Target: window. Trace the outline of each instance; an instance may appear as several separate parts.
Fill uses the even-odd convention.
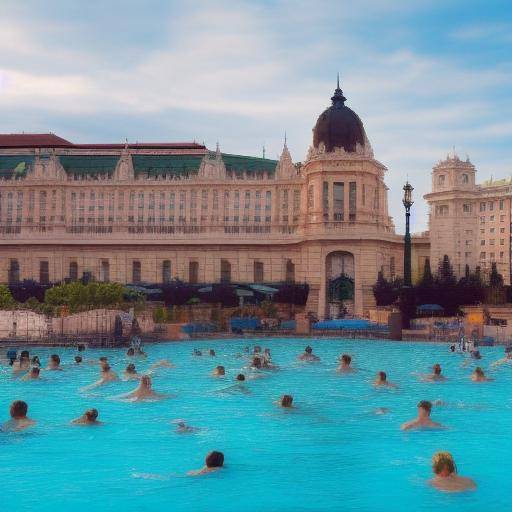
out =
[[[221,262],[221,277],[220,279],[221,283],[230,283],[231,281],[231,264],[226,260],[222,259]]]
[[[357,194],[356,182],[350,182],[349,185],[349,221],[355,221],[356,219],[356,192]]]
[[[501,227],[503,228],[500,228],[500,233],[504,233],[505,232],[505,228]]]
[[[137,260],[136,260],[132,262],[132,283],[140,283],[141,281],[141,262]]]
[[[333,197],[334,221],[344,221],[344,182],[334,182],[333,185]]]
[[[503,210],[504,208],[504,200],[500,200],[499,203],[499,210]]]
[[[481,252],[480,255],[480,259],[483,260],[486,258],[486,254],[485,252]]]
[[[395,277],[396,271],[395,258],[396,257],[392,256],[390,258],[390,277],[393,278]]]
[[[264,265],[263,263],[258,261],[254,261],[254,265],[253,269],[254,275],[254,282],[257,283],[262,283],[264,280]]]
[[[47,261],[40,261],[39,278],[40,285],[41,284],[49,284],[50,281],[49,276],[49,262]]]
[[[443,175],[439,175],[438,178],[438,185],[442,186],[443,184],[444,186],[445,180],[445,176]]]
[[[310,185],[308,188],[308,208],[313,209],[314,207],[314,185]]]
[[[199,280],[199,265],[197,261],[190,261],[189,264],[189,283],[192,284],[197,284]]]
[[[485,212],[486,210],[486,204],[485,202],[481,202],[480,205],[480,212]]]
[[[480,242],[481,246],[484,246],[485,245],[485,241],[483,238]]]
[[[505,215],[500,215],[500,222],[504,222],[505,218]]]
[[[166,284],[170,283],[172,279],[171,272],[171,264],[170,260],[164,260],[162,263],[162,281],[165,285]]]
[[[494,202],[489,202],[488,205],[489,211],[493,211],[494,207]]]
[[[463,212],[466,213],[471,213],[472,209],[470,204],[465,203],[464,205],[463,203]]]
[[[462,183],[465,184],[469,183],[469,178],[468,174],[462,174]]]
[[[9,284],[15,284],[19,283],[20,279],[20,268],[19,263],[17,259],[11,259],[9,265],[8,280]]]
[[[109,261],[107,260],[103,260],[101,261],[100,272],[100,281],[107,282],[109,281],[109,269],[110,271],[109,265]]]
[[[325,182],[324,180],[323,185],[322,201],[323,207],[323,214],[324,220],[328,220],[329,218],[329,184],[326,180]]]
[[[294,283],[295,281],[295,265],[292,261],[292,260],[288,259],[286,262],[285,277],[285,281],[288,283]]]
[[[500,245],[504,245],[504,239],[500,239]]]
[[[72,261],[69,265],[69,279],[73,281],[76,281],[78,278],[78,265],[76,261]]]
[[[435,210],[436,217],[437,216],[447,216],[449,213],[449,206],[447,205],[436,205]]]

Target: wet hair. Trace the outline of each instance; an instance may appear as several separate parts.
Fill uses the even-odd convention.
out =
[[[245,381],[245,376],[243,374],[239,374],[236,376],[236,380],[239,381]]]
[[[443,472],[445,468],[449,474],[457,473],[457,469],[454,460],[452,456],[449,452],[436,452],[432,458],[432,466],[433,472],[437,475]]]
[[[484,376],[484,373],[481,367],[476,367],[474,371],[475,374],[479,376]]]
[[[95,421],[97,418],[99,414],[98,410],[95,408],[91,408],[84,413],[84,416],[90,421]]]
[[[253,351],[253,353],[260,353],[261,351],[261,346],[257,345],[255,345]]]
[[[432,407],[432,403],[429,401],[425,400],[421,400],[417,405],[417,408],[421,408],[428,412],[430,414]]]
[[[210,356],[214,356],[216,355],[214,350],[212,349],[209,350],[209,354]]]
[[[129,364],[128,364],[125,371],[128,373],[136,373],[136,371],[135,364],[131,363]]]
[[[29,351],[25,350],[20,353],[20,363],[21,361],[21,360],[25,359],[29,360],[30,359],[29,355]]]
[[[383,371],[379,371],[378,373],[378,377],[380,381],[385,381],[387,380],[387,376],[385,372]]]
[[[50,357],[51,361],[57,364],[60,364],[60,359],[59,355],[55,354],[52,354]]]
[[[222,467],[224,463],[224,455],[222,452],[216,451],[212,451],[206,456],[205,461],[206,467],[211,468],[215,468]]]
[[[347,354],[343,354],[341,357],[341,359],[345,364],[350,365],[352,358],[351,356]]]
[[[25,417],[28,411],[28,406],[26,402],[21,400],[17,400],[13,402],[12,403],[10,407],[10,414],[12,418]]]
[[[280,405],[283,407],[290,407],[292,406],[293,398],[291,395],[283,395],[280,400]]]
[[[82,361],[82,357],[78,355],[74,357],[75,362],[77,363],[81,363]]]
[[[305,349],[305,352],[309,354],[311,354],[313,350],[311,346],[308,345]]]
[[[32,364],[36,365],[40,365],[40,360],[38,356],[37,355],[32,357]]]
[[[134,347],[133,349],[132,347],[127,350],[127,355],[130,356],[134,355],[135,353]]]
[[[33,366],[31,370],[31,374],[39,375],[40,373],[40,368],[36,366]]]
[[[108,360],[109,359],[105,356],[103,356],[99,358],[99,361],[102,362],[107,362]]]
[[[442,370],[440,365],[441,364],[437,363],[433,366],[433,371],[435,375],[440,375]]]
[[[220,366],[222,365],[216,367],[216,372],[221,375],[225,375],[225,370],[224,366]]]
[[[455,352],[456,347],[454,346],[456,345],[451,345],[450,348],[451,352]]]
[[[81,352],[85,350],[85,345],[81,344],[80,343],[77,347],[78,351]]]
[[[472,357],[476,359],[481,359],[481,355],[479,350],[474,350],[471,354]]]

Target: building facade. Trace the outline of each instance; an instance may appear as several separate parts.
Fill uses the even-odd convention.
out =
[[[432,170],[432,191],[424,196],[429,205],[430,256],[435,271],[435,266],[444,255],[448,255],[458,277],[463,277],[467,264],[472,272],[479,265],[483,274],[489,274],[493,261],[497,266],[498,272],[502,274],[505,284],[511,284],[511,236],[512,180],[487,181],[481,184],[476,184],[476,169],[469,159],[462,161],[456,154],[438,163]]]
[[[361,120],[348,106],[339,85],[331,99],[332,105],[321,114],[313,130],[313,142],[303,163],[295,166],[285,143],[280,160],[227,154],[196,143],[133,144],[74,144],[54,135],[0,135],[0,283],[31,279],[46,283],[80,278],[85,272],[102,281],[164,283],[176,278],[191,283],[256,283],[298,282],[310,285],[307,309],[322,318],[351,314],[362,315],[374,302],[372,288],[381,269],[387,277],[403,274],[403,239],[396,234],[388,211],[385,166],[375,159]]]

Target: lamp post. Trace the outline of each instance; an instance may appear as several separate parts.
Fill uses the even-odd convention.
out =
[[[413,203],[412,196],[413,187],[407,181],[403,188],[404,192],[403,200],[402,201],[405,209],[406,221],[406,225],[404,241],[404,286],[409,288],[412,286],[411,273],[411,246],[410,223],[410,210]]]

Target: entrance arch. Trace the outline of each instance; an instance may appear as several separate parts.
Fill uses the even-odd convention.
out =
[[[353,316],[354,312],[355,270],[355,259],[352,253],[345,251],[336,251],[327,255],[326,260],[326,318],[331,318],[333,319]]]

